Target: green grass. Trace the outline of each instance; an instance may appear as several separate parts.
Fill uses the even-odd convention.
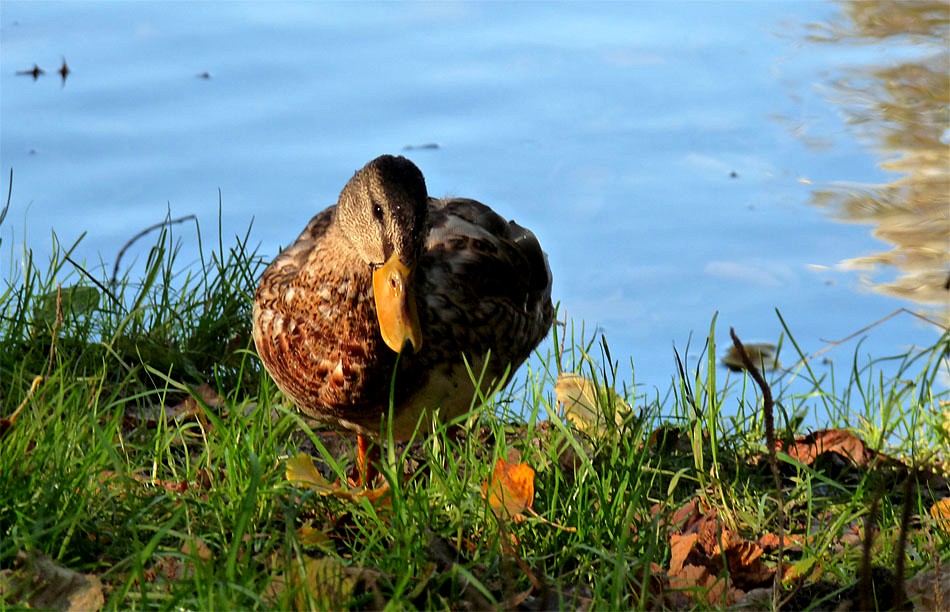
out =
[[[390,447],[382,472],[393,485],[388,505],[328,496],[287,482],[283,459],[307,450],[331,479],[344,475],[352,454],[330,452],[328,439],[289,405],[260,366],[250,337],[250,303],[265,257],[248,249],[251,233],[205,253],[189,270],[176,268],[178,244],[169,225],[149,253],[142,279],[98,277],[71,260],[72,248],[58,247],[44,267],[28,257],[0,294],[0,417],[8,418],[22,405],[0,444],[0,568],[4,575],[2,607],[26,605],[30,590],[9,586],[24,570],[18,551],[41,551],[66,568],[100,578],[107,608],[326,608],[357,607],[464,608],[536,606],[623,609],[684,605],[661,575],[671,558],[669,517],[696,497],[716,511],[720,525],[750,540],[778,530],[778,499],[785,510],[785,532],[812,534],[808,541],[783,555],[802,575],[781,593],[797,606],[831,607],[863,578],[861,545],[848,545],[846,534],[863,528],[870,513],[879,531],[868,557],[871,565],[912,575],[950,562],[950,533],[929,519],[929,506],[948,493],[945,485],[903,488],[907,475],[882,465],[866,470],[802,464],[779,452],[784,487],[779,497],[768,469],[760,392],[747,376],[723,378],[712,329],[695,370],[681,368],[668,392],[644,392],[631,381],[617,381],[617,365],[602,337],[588,338],[571,324],[556,327],[554,349],[507,388],[477,405],[465,435],[421,431],[416,445]],[[859,434],[866,444],[914,467],[946,460],[950,441],[946,384],[950,338],[945,333],[934,346],[896,357],[854,363],[846,373],[803,364],[791,373],[773,374],[777,437],[789,439],[803,414]],[[521,522],[497,518],[481,494],[496,461],[515,452],[536,471],[533,511]],[[594,381],[607,425],[589,436],[564,419],[553,390],[560,371],[579,373]],[[195,417],[163,418],[187,396],[203,407]],[[215,403],[195,390],[206,382],[222,399]],[[786,329],[785,351],[798,352],[792,330]],[[775,567],[778,552],[768,551],[765,564]]]

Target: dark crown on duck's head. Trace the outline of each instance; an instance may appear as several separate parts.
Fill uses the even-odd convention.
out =
[[[380,266],[394,254],[407,266],[413,265],[421,254],[426,240],[428,197],[424,178],[417,166],[404,157],[384,155],[371,161],[355,173],[340,194],[336,216],[336,223],[366,263],[373,267]]]

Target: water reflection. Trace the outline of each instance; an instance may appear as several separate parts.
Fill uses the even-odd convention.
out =
[[[896,272],[887,279],[868,278],[867,283],[877,291],[923,304],[936,311],[944,325],[950,325],[950,292],[947,285],[950,274],[950,158],[948,114],[950,99],[950,53],[947,46],[948,16],[946,1],[904,3],[886,0],[842,2],[843,20],[817,26],[811,40],[838,45],[879,44],[905,51],[897,56],[909,58],[888,65],[852,67],[832,85],[850,124],[887,159],[879,164],[884,171],[898,174],[898,178],[885,184],[824,187],[813,191],[812,204],[824,207],[841,220],[873,224],[872,235],[894,246],[890,250],[845,260],[841,267],[872,272],[882,265]]]

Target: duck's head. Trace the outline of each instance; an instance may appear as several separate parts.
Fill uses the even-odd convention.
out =
[[[428,197],[423,174],[413,163],[405,158],[385,155],[373,160],[357,172],[344,188],[339,199],[335,222],[363,260],[372,270],[375,300],[382,338],[393,351],[400,352],[408,340],[417,352],[423,342],[418,316],[414,286],[414,270],[423,251],[428,231],[427,223]]]

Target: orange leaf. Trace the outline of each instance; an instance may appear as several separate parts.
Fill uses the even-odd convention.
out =
[[[498,517],[507,516],[517,519],[522,512],[530,508],[533,502],[535,471],[525,463],[511,464],[500,458],[496,462],[492,477],[482,487],[482,497],[487,499],[493,511]]]
[[[946,532],[950,533],[950,498],[945,498],[934,504],[930,509],[930,514],[940,529]]]
[[[670,536],[671,548],[670,571],[670,575],[678,575],[682,570],[686,559],[694,547],[698,537],[697,533],[692,533],[687,535],[682,535],[674,534]]]

